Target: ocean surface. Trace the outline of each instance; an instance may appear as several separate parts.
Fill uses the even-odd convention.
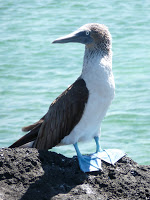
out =
[[[0,0],[0,147],[6,147],[24,135],[20,128],[35,122],[44,115],[47,111],[51,102],[71,84],[77,79],[81,72],[84,52],[84,45],[72,43],[64,44],[50,44],[54,39],[67,34],[75,30],[84,24],[94,22],[104,24],[108,26],[113,38],[113,70],[116,86],[116,93],[115,98],[112,103],[102,124],[101,131],[102,129],[101,142],[102,148],[118,148],[124,150],[130,158],[141,164],[150,164],[150,0],[126,1],[119,0],[97,1],[92,0],[80,1],[36,0],[32,1],[26,0],[5,0],[7,1]],[[54,148],[52,150],[58,152],[70,157],[76,154],[72,145]],[[95,151],[95,145],[94,140],[87,143],[83,143],[79,146],[82,153],[90,153]]]

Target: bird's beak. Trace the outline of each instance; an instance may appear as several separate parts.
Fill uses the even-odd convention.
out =
[[[86,34],[89,32],[81,30],[78,30],[74,32],[63,37],[61,37],[53,41],[52,43],[66,43],[73,42],[77,43],[88,44],[92,42],[93,41],[91,37],[90,38],[90,34]]]

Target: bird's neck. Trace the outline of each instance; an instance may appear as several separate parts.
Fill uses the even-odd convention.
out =
[[[85,80],[86,84],[87,87],[90,92],[90,94],[98,95],[97,99],[99,96],[106,98],[106,95],[110,101],[109,103],[110,103],[114,96],[115,86],[114,79],[112,71],[112,56],[111,49],[107,54],[105,53],[100,51],[92,52],[88,49],[85,49],[85,52],[83,66],[81,77],[82,78]]]
[[[85,51],[83,63],[82,75],[85,75],[87,72],[88,74],[95,71],[95,73],[98,73],[102,71],[106,71],[111,72],[112,70],[112,54],[111,50],[110,50],[106,52],[101,51],[99,50],[87,48],[85,48]]]

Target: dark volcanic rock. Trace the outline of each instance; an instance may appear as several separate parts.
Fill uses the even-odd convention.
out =
[[[38,200],[73,200],[82,199],[113,200],[111,199],[130,200],[150,199],[150,166],[145,166],[139,165],[126,156],[113,166],[105,163],[105,162],[102,163],[103,171],[101,172],[84,173],[80,171],[76,157],[71,158],[67,158],[62,155],[52,152],[42,151],[38,151],[35,149],[23,149],[15,148],[17,149],[2,148],[0,151],[0,200],[29,200],[33,199]]]

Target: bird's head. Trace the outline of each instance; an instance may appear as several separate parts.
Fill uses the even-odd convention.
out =
[[[105,25],[94,23],[89,23],[91,24],[86,24],[81,27],[77,30],[70,34],[63,37],[61,37],[53,41],[52,43],[66,43],[73,42],[85,44],[87,48],[100,50],[105,51],[107,51],[111,49],[111,36],[108,29]]]

